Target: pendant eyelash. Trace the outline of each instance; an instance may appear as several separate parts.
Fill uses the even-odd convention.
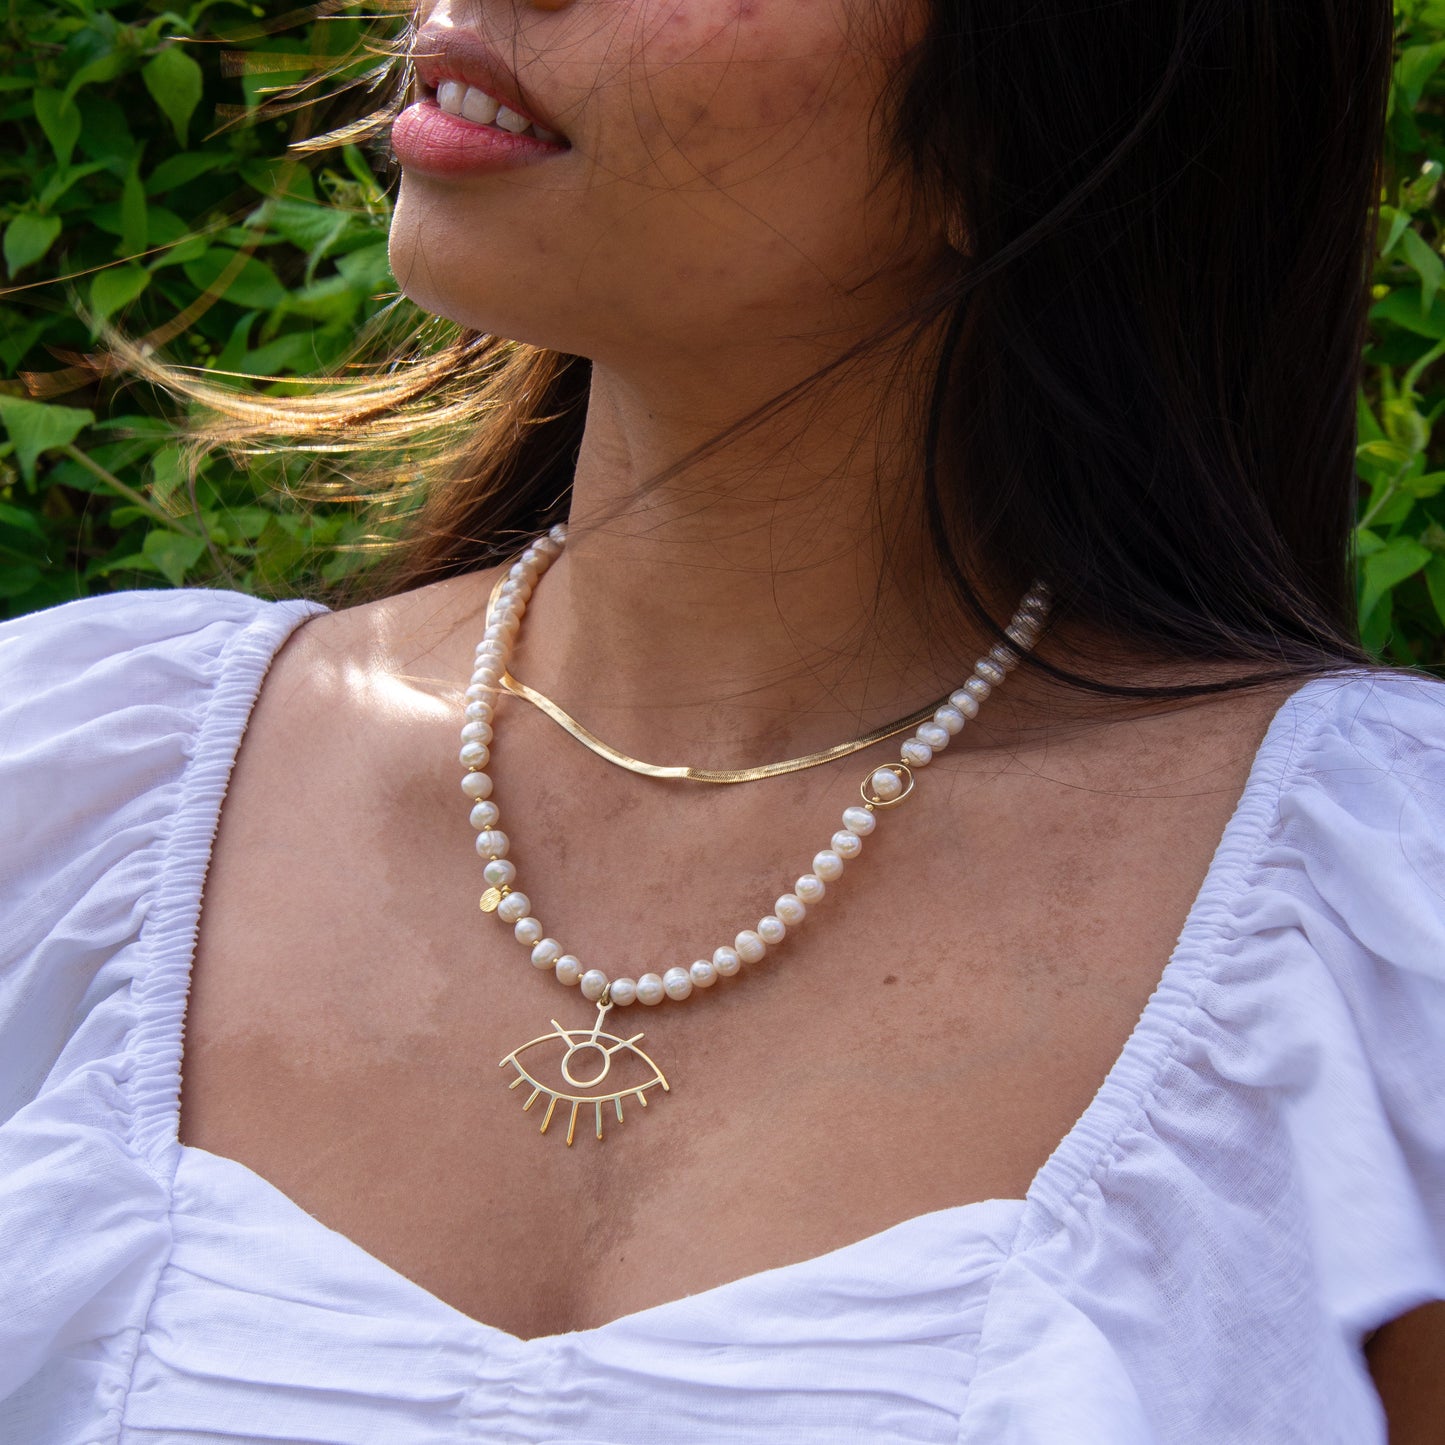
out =
[[[640,1032],[626,1039],[603,1031],[602,1024],[612,1006],[610,1002],[599,1003],[597,1019],[590,1029],[568,1029],[552,1018],[553,1030],[518,1047],[501,1060],[498,1067],[512,1066],[518,1075],[508,1086],[511,1090],[526,1082],[533,1087],[522,1108],[525,1113],[542,1097],[548,1099],[539,1132],[547,1133],[559,1101],[571,1105],[566,1137],[568,1148],[574,1143],[578,1118],[584,1107],[590,1105],[596,1139],[603,1139],[604,1104],[612,1103],[618,1123],[623,1121],[623,1099],[635,1098],[642,1107],[647,1107],[646,1091],[660,1086],[665,1093],[670,1089],[666,1079],[653,1060],[636,1045],[645,1036]],[[539,1080],[520,1060],[522,1053],[550,1042],[565,1045],[565,1051],[558,1065],[565,1082],[578,1090],[590,1090],[603,1083],[611,1071],[614,1058],[623,1050],[641,1060],[651,1074],[644,1082],[600,1094],[555,1089]]]

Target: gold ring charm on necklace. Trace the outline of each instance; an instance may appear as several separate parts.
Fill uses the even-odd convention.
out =
[[[533,914],[531,898],[516,887],[517,874],[488,771],[496,705],[503,691],[529,696],[507,671],[533,587],[565,546],[565,529],[558,527],[529,546],[494,589],[466,700],[460,761],[486,887],[479,908],[510,927],[536,969],[579,991],[598,1011],[591,1028],[567,1028],[552,1018],[552,1030],[512,1050],[498,1064],[517,1071],[508,1088],[532,1085],[522,1111],[548,1098],[539,1132],[546,1133],[559,1102],[571,1106],[565,1141],[573,1144],[579,1115],[589,1109],[595,1138],[602,1139],[605,1104],[622,1120],[624,1098],[646,1107],[649,1090],[671,1088],[655,1062],[637,1046],[644,1034],[625,1036],[604,1031],[603,1024],[612,1009],[680,1002],[759,962],[808,916],[878,826],[879,813],[904,801],[916,788],[916,775],[977,715],[980,706],[1038,639],[1048,614],[1048,591],[1038,582],[1026,593],[1005,632],[1006,638],[975,664],[973,675],[943,703],[908,720],[915,733],[900,746],[900,760],[874,768],[860,785],[862,804],[845,807],[838,830],[793,885],[756,924],[688,966],[676,965],[637,976],[614,976],[569,954]],[[726,782],[773,775],[845,755],[891,734],[884,732],[806,759],[726,775],[640,764],[632,769],[659,776]],[[561,1052],[553,1064],[560,1082],[551,1084],[520,1057],[550,1042]],[[638,1063],[647,1076],[603,1092],[591,1092],[612,1081],[612,1070]],[[627,767],[637,761],[616,756]]]

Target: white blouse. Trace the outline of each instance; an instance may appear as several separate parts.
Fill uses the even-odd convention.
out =
[[[1277,714],[1159,986],[1099,1093],[1020,1200],[988,1200],[929,1213],[821,1257],[752,1276],[576,1333],[524,1341],[458,1312],[320,1223],[242,1164],[177,1143],[182,1027],[201,893],[227,776],[269,659],[314,606],[212,591],[136,592],[75,603],[0,627],[0,1438],[7,1445],[183,1445],[294,1442],[298,1445],[664,1445],[786,1442],[790,1445],[1371,1445],[1386,1438],[1360,1345],[1377,1325],[1445,1291],[1445,687],[1407,676],[1357,673],[1308,683]]]

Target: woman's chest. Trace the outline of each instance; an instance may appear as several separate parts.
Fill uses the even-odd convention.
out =
[[[187,1029],[183,1141],[245,1164],[321,1220],[464,1313],[523,1337],[587,1327],[767,1269],[818,1256],[923,1213],[989,1198],[1017,1199],[1102,1083],[1162,970],[1238,790],[1150,801],[991,775],[936,775],[939,806],[917,819],[890,818],[806,919],[760,962],[683,1001],[612,1010],[604,1027],[646,1054],[668,1083],[572,1115],[568,1098],[596,1067],[547,1076],[562,1103],[543,1133],[547,1102],[502,1062],[520,1046],[559,1027],[576,1039],[598,1023],[596,1007],[531,964],[509,929],[477,909],[483,882],[469,833],[374,796],[353,809],[307,807],[307,780],[254,774],[233,792],[212,867]],[[530,795],[517,783],[511,853],[535,911],[570,952],[634,976],[706,956],[767,911],[827,840],[833,809],[806,796],[749,827],[744,809],[698,825],[649,802],[631,807],[555,783]],[[629,1051],[615,1060],[617,1087],[637,1064]]]

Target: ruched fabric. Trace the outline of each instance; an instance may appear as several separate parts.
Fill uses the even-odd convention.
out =
[[[132,593],[73,604],[0,627],[0,1441],[17,1445],[201,1445],[294,1442],[310,1445],[669,1445],[775,1441],[871,1445],[1384,1445],[1384,1424],[1360,1351],[1368,1332],[1419,1303],[1445,1296],[1445,687],[1406,676],[1352,673],[1304,685],[1277,714],[1160,985],[1097,1096],[1019,1201],[960,1202],[830,1253],[578,1332],[525,1341],[461,1314],[317,1221],[243,1165],[176,1142],[182,1026],[204,876],[230,768],[270,659],[315,604],[259,602],[232,592]]]

